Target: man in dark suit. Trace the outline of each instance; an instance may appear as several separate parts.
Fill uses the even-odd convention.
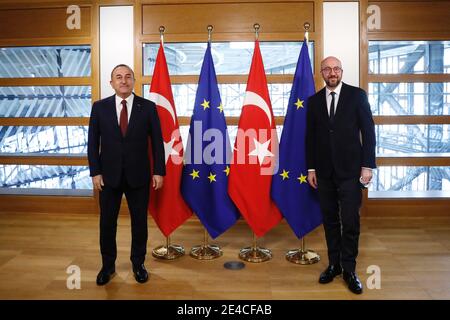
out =
[[[126,65],[120,64],[112,70],[110,83],[115,91],[115,95],[93,103],[90,120],[88,139],[88,155],[90,174],[92,178],[94,189],[99,190],[100,214],[100,245],[102,257],[102,268],[97,277],[97,285],[103,285],[107,283],[115,272],[115,262],[117,254],[116,240],[117,220],[123,194],[125,194],[130,212],[132,235],[131,258],[134,275],[137,282],[142,283],[148,281],[148,274],[144,265],[148,235],[147,224],[147,212],[149,197],[150,179],[153,188],[158,189],[162,187],[165,173],[165,166],[164,147],[158,114],[154,103],[132,93],[135,79],[132,69]],[[149,137],[153,156],[153,170],[151,179],[149,152]]]
[[[375,160],[375,137],[374,124],[367,96],[364,90],[341,82],[343,72],[341,63],[336,57],[328,57],[321,62],[321,74],[327,86],[308,99],[306,148],[308,172],[308,181],[311,186],[318,189],[318,194],[323,216],[323,222],[328,250],[329,265],[319,278],[319,283],[328,283],[343,272],[343,278],[352,292],[358,294],[362,293],[362,285],[355,272],[360,230],[360,219],[359,210],[361,205],[362,187],[367,185],[371,181],[372,175],[372,169],[376,167]]]

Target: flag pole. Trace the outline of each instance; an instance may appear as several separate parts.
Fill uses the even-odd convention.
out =
[[[247,247],[240,250],[239,257],[242,260],[249,262],[258,263],[268,261],[272,259],[272,254],[271,250],[257,246],[257,238],[255,233],[253,231],[253,242],[251,247]],[[259,35],[260,24],[256,22],[253,26],[255,33],[255,41],[258,41]]]
[[[159,28],[160,36],[160,40],[161,44],[164,44],[164,36],[165,28],[164,26],[160,26]]]
[[[290,262],[303,265],[307,265],[316,263],[320,261],[320,256],[314,251],[306,249],[305,241],[305,237],[301,237],[301,248],[292,250],[289,250],[286,254],[286,259]],[[310,22],[305,22],[303,26],[305,31],[304,37],[304,41],[308,44],[309,37]]]
[[[153,249],[152,252],[153,257],[158,258],[156,259],[172,260],[176,259],[184,255],[185,253],[184,249],[181,245],[171,244],[170,236],[166,236],[166,245],[161,245]],[[160,26],[159,28],[161,45],[165,44],[164,43],[164,36],[165,28],[164,26]]]
[[[190,252],[190,256],[196,259],[201,260],[211,260],[219,257],[223,255],[223,253],[220,247],[216,245],[210,244],[208,242],[208,234],[206,228],[204,228],[204,239],[202,245],[197,245],[192,248]],[[211,44],[211,35],[214,27],[211,25],[207,25],[208,37],[208,43]]]

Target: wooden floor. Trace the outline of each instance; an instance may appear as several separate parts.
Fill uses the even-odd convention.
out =
[[[287,262],[284,257],[286,250],[298,247],[299,243],[284,221],[258,242],[272,250],[274,257],[271,261],[257,264],[247,263],[244,269],[237,271],[224,269],[223,263],[237,259],[239,249],[251,244],[251,234],[246,224],[241,221],[215,241],[224,251],[223,257],[212,261],[198,261],[187,255],[177,260],[167,261],[156,260],[149,254],[145,264],[151,273],[150,280],[145,284],[137,284],[134,280],[129,259],[130,241],[130,221],[126,215],[119,217],[117,274],[108,285],[101,287],[96,286],[95,279],[100,266],[100,257],[98,243],[98,219],[97,215],[35,214],[0,213],[0,299],[297,299],[450,299],[450,218],[368,218],[362,219],[362,229],[357,271],[365,287],[364,294],[357,296],[349,293],[341,277],[324,286],[317,282],[319,274],[327,265],[326,248],[322,226],[307,236],[307,247],[316,250],[323,258],[316,265],[302,266]],[[198,221],[192,219],[175,231],[172,237],[174,243],[182,244],[188,250],[202,241],[203,230]],[[66,267],[77,264],[81,269],[81,290],[69,290],[66,286]],[[381,269],[381,290],[366,288],[367,269],[371,265],[378,265]],[[164,243],[164,238],[150,219],[150,227],[148,247],[149,253],[156,246]]]

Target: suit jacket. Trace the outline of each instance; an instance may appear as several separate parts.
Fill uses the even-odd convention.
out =
[[[375,137],[374,124],[367,96],[364,90],[343,83],[333,123],[330,124],[326,101],[326,92],[324,88],[308,99],[306,144],[307,162],[308,169],[315,169],[318,177],[323,178],[331,178],[334,172],[337,178],[344,179],[360,177],[361,167],[375,168]]]
[[[139,187],[149,183],[150,179],[149,136],[151,141],[151,147],[154,161],[153,166],[153,175],[165,175],[165,165],[164,148],[159,118],[154,103],[141,97],[135,95],[128,126],[125,137],[122,136],[116,112],[115,95],[112,96],[95,102],[92,107],[89,125],[88,142],[88,157],[90,172],[90,176],[102,174],[105,185],[113,187],[119,187],[123,171],[129,185],[133,187]]]

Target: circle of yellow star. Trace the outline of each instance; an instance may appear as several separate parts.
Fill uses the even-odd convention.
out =
[[[301,173],[300,177],[296,178],[299,180],[300,184],[305,183],[307,183],[307,176],[306,176],[302,174]]]
[[[220,110],[219,111],[221,114],[223,111],[223,106],[221,102],[220,105],[216,108]]]
[[[227,165],[225,170],[222,171],[226,173],[226,176],[228,176],[230,172],[230,167],[228,166]]]
[[[284,179],[282,180],[289,179],[289,175],[288,177],[289,171],[287,171],[283,169],[283,172],[279,175]]]
[[[199,169],[197,172],[194,168],[192,171],[193,172],[188,175],[192,176],[192,179],[195,180],[195,178],[200,178],[199,175]]]
[[[298,97],[296,104],[295,102],[296,107],[297,105],[297,111],[299,108],[303,108],[304,107],[303,104],[304,101],[299,99]]]
[[[211,102],[207,101],[206,100],[205,98],[203,102],[201,105],[201,107],[202,105],[205,111],[207,108],[210,108],[209,103]]]
[[[212,173],[211,171],[208,177],[208,178],[210,181],[211,184],[213,181],[216,182],[216,175],[212,174]]]

